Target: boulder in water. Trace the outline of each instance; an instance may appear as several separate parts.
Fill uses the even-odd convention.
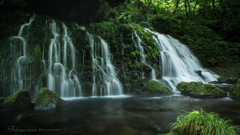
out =
[[[44,110],[55,109],[60,107],[67,104],[66,103],[66,102],[61,99],[56,93],[52,91],[47,88],[42,88],[39,92],[39,93],[36,98],[35,104],[35,108],[33,109],[38,110]]]
[[[231,98],[240,99],[240,79],[231,87],[229,92],[231,93],[229,94]]]
[[[217,77],[218,82],[222,83],[226,83],[233,84],[237,82],[238,78],[234,77],[228,77],[222,76],[218,78]]]
[[[19,90],[14,93],[11,95],[5,98],[4,102],[2,103],[2,107],[6,109],[26,109],[31,107],[31,100],[30,93],[28,89],[21,89],[23,90]]]
[[[148,80],[148,89],[150,93],[155,93],[160,94],[172,92],[170,90],[165,87],[159,82],[154,80],[150,80],[149,82]]]
[[[200,98],[218,98],[223,97],[225,96],[225,92],[214,85],[210,84],[204,84],[200,82],[182,82],[177,84],[177,88],[182,94],[187,95],[191,97]]]

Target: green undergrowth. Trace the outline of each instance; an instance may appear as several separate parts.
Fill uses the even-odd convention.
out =
[[[182,114],[179,115],[175,123],[171,123],[171,132],[168,134],[171,135],[169,134],[175,135],[173,134],[180,135],[190,135],[194,134],[199,135],[233,135],[240,132],[239,127],[240,126],[233,126],[230,122],[233,120],[226,120],[222,118],[222,120],[218,115],[218,114],[213,112],[209,113],[205,112],[202,108],[199,112],[199,110],[194,110],[186,115]]]

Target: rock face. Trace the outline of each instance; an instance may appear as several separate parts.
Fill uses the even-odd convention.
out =
[[[238,80],[230,89],[230,97],[233,98],[240,99],[240,79],[238,79]]]
[[[31,102],[30,93],[28,89],[22,89],[24,90],[19,90],[17,91],[13,94],[5,98],[4,102],[2,103],[2,107],[5,109],[26,109],[30,107],[31,106]]]
[[[198,82],[182,82],[177,84],[177,88],[182,94],[187,95],[191,97],[202,98],[216,98],[223,97],[225,96],[225,92],[214,85],[209,84],[205,84]]]
[[[148,89],[150,93],[155,93],[160,94],[172,92],[170,90],[165,87],[159,82],[157,81],[151,80],[149,81],[148,82]]]
[[[33,109],[38,110],[44,110],[55,109],[60,107],[64,105],[65,104],[63,100],[54,92],[50,90],[47,88],[42,88],[39,92],[39,93],[36,98],[35,104],[35,108]]]

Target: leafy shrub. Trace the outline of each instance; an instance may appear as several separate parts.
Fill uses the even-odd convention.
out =
[[[187,115],[180,115],[177,117],[177,121],[174,123],[170,123],[172,124],[171,129],[172,127],[170,134],[183,134],[190,135],[194,134],[201,135],[216,135],[214,134],[221,135],[233,135],[240,132],[239,127],[240,126],[234,126],[228,122],[230,122],[232,120],[228,120],[220,119],[217,114],[212,112],[210,113],[208,113],[201,109],[200,111],[196,111],[194,110]]]

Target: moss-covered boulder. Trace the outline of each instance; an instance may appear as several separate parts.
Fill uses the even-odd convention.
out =
[[[2,104],[2,108],[7,109],[26,109],[31,107],[31,100],[30,93],[28,89],[22,89],[17,91],[11,95],[5,98],[4,102]]]
[[[171,91],[165,87],[159,82],[154,80],[150,80],[149,82],[148,80],[148,89],[150,93],[158,93],[156,94],[170,93]]]
[[[39,93],[36,98],[35,104],[35,108],[33,109],[38,110],[45,110],[54,109],[58,108],[64,104],[65,104],[63,100],[54,92],[50,90],[49,89],[44,87],[45,88],[42,88],[39,92]]]
[[[217,77],[218,82],[223,83],[228,83],[233,84],[237,82],[238,78],[234,77],[228,77],[222,76],[218,78]]]
[[[240,79],[231,87],[229,93],[231,94],[229,94],[231,98],[240,99]]]
[[[200,82],[181,82],[177,84],[177,88],[182,94],[187,95],[191,97],[200,98],[216,98],[223,97],[227,94],[225,92],[214,85],[210,84],[204,84]]]

